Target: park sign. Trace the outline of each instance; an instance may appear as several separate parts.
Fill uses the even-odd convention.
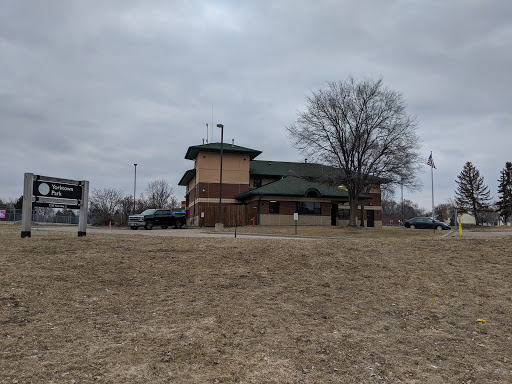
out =
[[[43,179],[38,180],[34,180],[33,188],[34,196],[38,197],[41,196],[54,198],[81,199],[82,193],[82,185],[65,184],[54,182],[47,181]]]
[[[37,175],[30,173],[25,173],[24,182],[23,204],[22,215],[22,228],[21,237],[31,237],[30,226],[31,228],[31,221],[32,207],[43,207],[69,209],[80,209],[79,218],[79,224],[78,237],[86,236],[87,214],[88,198],[89,182],[84,180],[80,181]]]
[[[52,178],[41,176],[36,176],[36,178],[33,182],[33,195],[35,199],[32,205],[36,207],[44,207],[68,209],[79,209],[82,196],[82,186],[77,180],[77,184],[73,184],[51,181],[47,180]]]
[[[44,207],[68,209],[80,209],[80,202],[82,198],[82,186],[80,181],[69,180],[37,175],[34,175],[33,182],[32,193],[34,197],[32,205],[36,207]]]

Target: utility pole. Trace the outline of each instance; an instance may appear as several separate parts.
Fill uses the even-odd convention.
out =
[[[134,179],[134,192],[133,209],[133,214],[135,214],[136,204],[136,169],[137,165],[138,164],[134,163],[135,170]]]

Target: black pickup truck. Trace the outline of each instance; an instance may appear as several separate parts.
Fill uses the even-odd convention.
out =
[[[170,226],[173,226],[178,229],[183,227],[185,225],[186,221],[185,213],[179,212],[173,212],[168,209],[148,209],[139,214],[129,216],[128,225],[132,230],[137,230],[139,227],[143,227],[147,230],[151,230],[155,226],[161,226],[161,228],[166,229]]]

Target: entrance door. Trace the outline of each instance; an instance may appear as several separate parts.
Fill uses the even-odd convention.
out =
[[[372,210],[367,210],[367,227],[374,227],[374,211]]]
[[[331,205],[331,224],[332,226],[336,226],[337,224],[338,208],[338,204],[337,203]]]

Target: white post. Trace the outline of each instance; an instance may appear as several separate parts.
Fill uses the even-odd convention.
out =
[[[431,165],[431,172],[432,188],[432,219],[435,219],[434,208],[434,192],[433,175],[433,168]]]
[[[86,236],[87,221],[88,209],[88,199],[89,185],[89,181],[81,181],[82,187],[82,195],[80,208],[79,215],[79,220],[78,237]]]
[[[400,180],[401,182],[401,224],[398,226],[402,226],[405,220],[404,211],[404,205],[403,188],[403,183],[402,176]]]
[[[24,173],[24,190],[23,195],[22,218],[22,225],[21,238],[31,237],[31,229],[32,209],[32,205],[33,185],[34,175],[31,173]]]

